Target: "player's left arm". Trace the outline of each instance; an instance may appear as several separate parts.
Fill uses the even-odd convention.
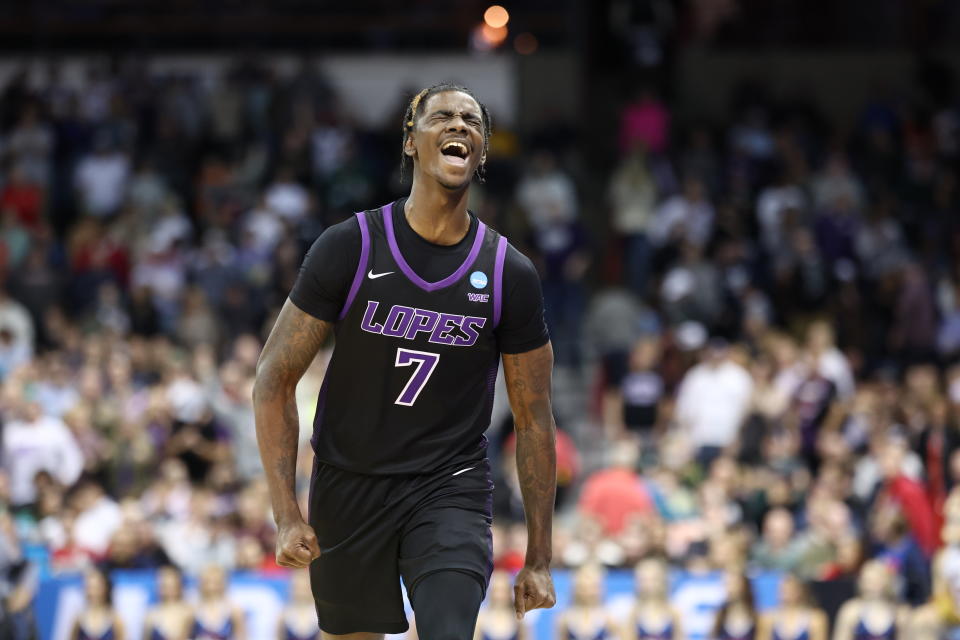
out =
[[[556,599],[549,568],[552,557],[552,519],[555,499],[556,475],[555,427],[551,403],[551,388],[553,357],[552,344],[549,342],[530,351],[516,354],[503,353],[504,373],[517,435],[516,459],[528,533],[528,542],[524,567],[515,580],[515,607],[519,619],[530,609],[553,607]]]

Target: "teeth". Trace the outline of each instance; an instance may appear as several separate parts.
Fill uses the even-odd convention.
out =
[[[468,151],[465,144],[458,142],[452,141],[446,143],[442,146],[442,150],[446,150],[452,148],[456,148],[462,152],[465,157]]]

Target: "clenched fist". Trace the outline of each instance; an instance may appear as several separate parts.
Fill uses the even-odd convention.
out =
[[[556,602],[555,591],[550,573],[547,568],[536,568],[524,567],[517,575],[514,588],[516,614],[518,619],[522,619],[525,613],[530,610],[540,608],[552,608]]]
[[[314,529],[301,519],[279,525],[276,546],[276,561],[278,565],[293,568],[304,568],[309,566],[312,561],[320,556],[320,549]]]

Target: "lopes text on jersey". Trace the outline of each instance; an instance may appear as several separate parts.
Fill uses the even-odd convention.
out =
[[[479,337],[479,331],[486,323],[487,318],[446,313],[400,305],[393,305],[381,322],[376,321],[377,311],[380,305],[379,301],[369,300],[361,324],[361,329],[369,333],[415,340],[419,333],[429,334],[429,343],[468,347],[474,345]]]

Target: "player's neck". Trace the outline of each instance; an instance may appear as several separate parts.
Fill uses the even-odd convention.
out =
[[[432,243],[442,245],[453,245],[461,241],[470,229],[470,219],[467,213],[467,189],[452,192],[438,185],[431,188],[415,181],[412,187],[411,192],[404,205],[404,214],[412,229],[423,238]]]

